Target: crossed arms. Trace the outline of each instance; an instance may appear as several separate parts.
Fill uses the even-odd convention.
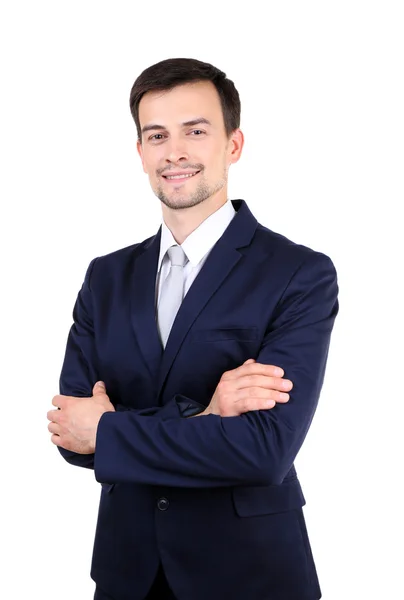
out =
[[[300,266],[291,279],[267,331],[258,356],[237,368],[223,374],[209,405],[197,418],[183,418],[181,404],[194,401],[178,394],[165,406],[152,409],[124,410],[111,404],[103,386],[93,387],[93,395],[82,399],[70,395],[68,375],[62,371],[61,382],[62,395],[54,396],[53,403],[58,409],[48,412],[52,439],[68,462],[95,469],[96,480],[103,482],[125,482],[183,487],[216,487],[236,485],[267,485],[280,483],[288,472],[304,440],[315,412],[323,381],[331,332],[338,309],[338,289],[335,269],[329,257],[314,252]],[[75,324],[72,329],[79,327],[81,332],[74,343],[79,345],[86,342],[83,331],[91,337],[91,309],[79,296],[75,309]],[[276,376],[274,364],[282,366],[281,374]],[[282,398],[278,394],[289,392],[291,396]],[[281,381],[286,381],[286,388],[282,388]],[[88,386],[90,391],[94,384],[93,380]]]

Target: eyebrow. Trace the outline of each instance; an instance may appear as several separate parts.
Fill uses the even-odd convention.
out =
[[[211,122],[205,118],[201,117],[195,119],[184,122],[180,125],[183,127],[189,127],[201,124],[211,125]],[[156,124],[148,124],[150,125],[145,125],[142,129],[142,134],[152,130],[164,130],[167,128],[162,125]]]

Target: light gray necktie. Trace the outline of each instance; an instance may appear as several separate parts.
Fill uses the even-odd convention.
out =
[[[161,340],[164,348],[165,346],[172,326],[184,296],[184,267],[188,260],[181,246],[173,245],[167,251],[171,264],[170,271],[162,286],[159,304],[157,314],[157,322]]]

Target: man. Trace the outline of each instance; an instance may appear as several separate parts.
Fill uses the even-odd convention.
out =
[[[239,97],[233,83],[214,66],[191,59],[170,59],[149,67],[138,77],[131,91],[130,106],[138,131],[138,151],[154,192],[161,202],[163,222],[155,237],[91,261],[75,305],[60,382],[60,393],[52,401],[55,408],[47,413],[52,440],[69,463],[93,469],[102,487],[91,574],[96,583],[95,599],[132,600],[152,599],[207,600],[317,600],[321,595],[302,511],[304,499],[293,463],[310,426],[322,386],[331,332],[338,309],[336,272],[329,257],[292,242],[258,223],[243,200],[227,201],[228,169],[239,160],[243,148]]]

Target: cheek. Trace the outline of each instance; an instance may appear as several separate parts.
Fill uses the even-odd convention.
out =
[[[207,147],[203,157],[200,157],[206,161],[204,161],[206,165],[209,165],[211,170],[220,170],[223,163],[226,162],[226,152],[224,149],[222,144],[212,144],[208,147]]]
[[[143,156],[143,160],[142,162],[144,171],[148,174],[150,179],[157,179],[156,171],[163,165],[163,158],[157,152],[152,154],[146,152]]]

